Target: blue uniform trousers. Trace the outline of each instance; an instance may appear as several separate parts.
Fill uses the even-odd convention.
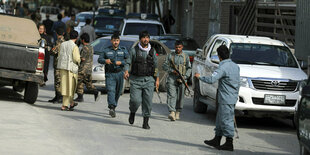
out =
[[[108,97],[108,104],[110,109],[116,107],[117,107],[118,101],[121,95],[123,87],[124,81],[124,77],[123,79],[124,73],[124,72],[120,71],[122,72],[114,73],[106,73],[106,86]]]
[[[185,89],[185,85],[181,83],[176,84],[174,84],[178,82],[174,81],[174,83],[167,83],[167,103],[169,112],[177,112],[175,111],[181,112],[182,108],[183,110],[184,93]]]
[[[219,103],[219,105],[216,117],[216,123],[215,132],[216,136],[223,136],[233,138],[234,136],[234,116],[235,104],[223,104]]]
[[[137,113],[136,112],[141,104],[142,102],[142,116],[145,117],[149,117],[151,116],[152,102],[154,90],[154,80],[144,79],[139,80],[135,79],[134,80],[130,80],[130,99],[129,106],[130,112],[135,113]]]

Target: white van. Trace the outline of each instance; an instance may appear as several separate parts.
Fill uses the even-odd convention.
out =
[[[53,21],[57,21],[57,19],[58,21],[57,16],[60,12],[59,8],[58,7],[48,6],[41,6],[40,9],[41,21],[45,20],[46,18],[46,14],[49,14],[49,18]]]

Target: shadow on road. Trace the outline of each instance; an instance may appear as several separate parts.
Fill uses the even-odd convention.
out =
[[[23,99],[23,95],[22,95],[19,93],[15,91],[11,88],[6,87],[2,87],[1,89],[0,87],[0,100],[3,101],[9,101],[20,102],[24,102]]]

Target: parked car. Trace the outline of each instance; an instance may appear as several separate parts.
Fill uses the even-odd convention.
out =
[[[93,19],[94,12],[89,11],[87,12],[81,12],[76,15],[76,21],[78,20],[80,21],[78,25],[79,26],[74,27],[75,30],[80,34],[81,29],[84,25],[85,27],[86,21],[86,19]],[[99,13],[95,12],[95,16],[96,15]]]
[[[302,70],[295,57],[291,52],[286,44],[280,41],[271,39],[266,37],[261,37],[234,35],[217,34],[212,36],[205,44],[202,49],[197,49],[198,55],[194,58],[192,74],[199,73],[203,76],[210,76],[219,66],[219,59],[216,50],[220,45],[225,45],[230,49],[230,59],[239,65],[240,69],[241,82],[240,84],[239,97],[235,109],[241,112],[244,116],[265,117],[272,117],[272,116],[288,118],[293,118],[295,111],[299,94],[299,86],[307,79],[307,75]],[[217,93],[218,83],[210,84],[204,83],[196,79],[193,79],[194,93],[193,106],[195,112],[206,112],[208,106],[217,107]]]
[[[108,36],[113,34],[115,31],[119,31],[120,26],[122,22],[125,17],[125,11],[123,10],[113,9],[103,8],[98,10],[98,14],[95,18],[94,23],[95,32],[98,37]]]
[[[20,92],[24,90],[24,101],[28,103],[32,104],[36,101],[38,94],[38,84],[43,83],[43,73],[44,59],[45,53],[43,44],[40,44],[40,36],[36,26],[34,22],[29,19],[16,17],[5,15],[0,15],[0,21],[6,21],[1,23],[0,34],[0,87],[5,86],[12,86],[13,90]]]
[[[162,23],[158,20],[159,15],[140,13],[142,14],[135,13],[132,13],[128,14],[127,18],[123,19],[123,21],[120,27],[120,32],[121,36],[138,36],[140,32],[146,30],[150,33],[151,37],[151,39],[155,39],[157,36],[166,35],[166,33]]]
[[[94,50],[93,65],[93,69],[92,76],[93,84],[98,87],[105,87],[105,74],[104,65],[98,63],[99,54],[103,52],[104,49],[111,45],[110,40],[111,38],[112,37],[109,36],[105,37],[99,38],[90,44],[93,46]],[[165,90],[166,88],[166,82],[165,77],[168,75],[162,69],[162,65],[168,53],[170,53],[170,49],[166,46],[160,42],[156,40],[150,40],[150,43],[152,47],[154,47],[157,53],[158,58],[160,85],[160,90]],[[134,37],[129,37],[121,36],[120,39],[120,46],[125,46],[128,50],[130,53],[130,49],[138,44],[138,38]],[[129,89],[130,85],[129,86],[129,81],[125,82],[124,83],[124,91],[125,89]]]
[[[296,118],[297,122],[296,124],[297,130],[297,136],[299,141],[300,147],[300,154],[303,155],[310,155],[310,111],[310,79],[309,77],[305,87],[304,86],[302,90],[300,102],[297,108]]]

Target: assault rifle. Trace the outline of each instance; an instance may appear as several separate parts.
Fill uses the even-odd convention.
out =
[[[187,83],[184,78],[180,72],[176,67],[173,61],[171,61],[173,69],[176,71],[178,75],[182,82],[182,84],[184,84],[186,89],[190,95],[190,89]]]

